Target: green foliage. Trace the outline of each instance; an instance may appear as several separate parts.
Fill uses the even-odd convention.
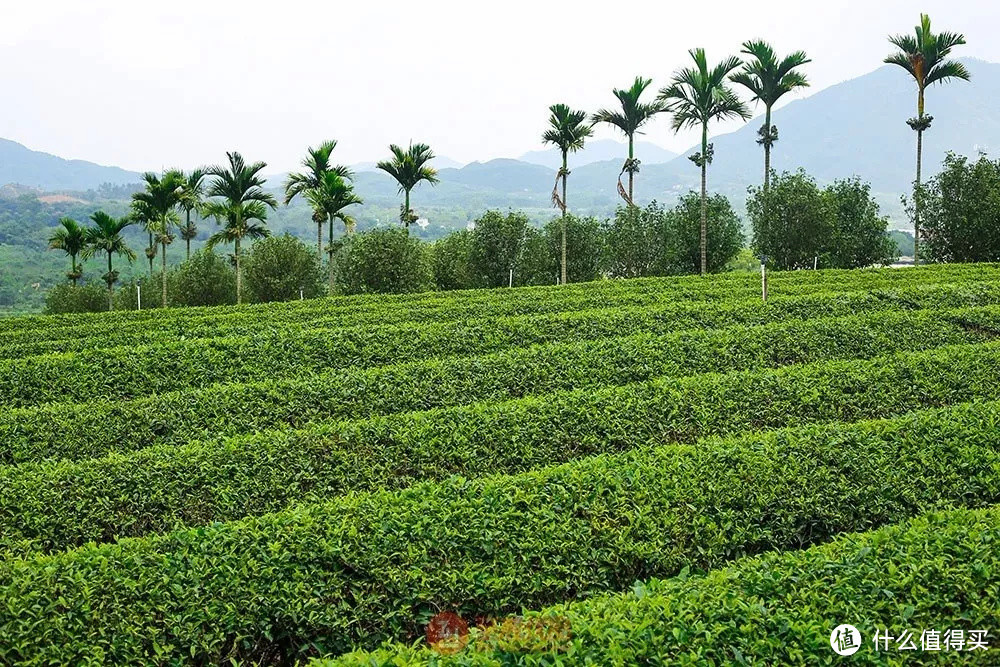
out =
[[[677,205],[664,219],[660,265],[666,274],[697,273],[700,269],[700,198],[697,193],[689,192],[681,197]],[[724,195],[717,194],[707,198],[707,272],[712,273],[722,271],[743,247],[745,241],[740,220]]]
[[[527,216],[519,212],[509,211],[506,215],[496,210],[489,210],[476,220],[471,243],[471,271],[477,287],[507,287],[510,283],[510,272],[513,268],[516,280],[521,280],[520,271],[528,266],[523,260],[523,254],[528,236],[535,233]]]
[[[472,240],[472,232],[466,229],[454,232],[434,242],[431,248],[431,252],[434,280],[436,288],[440,290],[449,290],[468,289],[474,286],[471,268]]]
[[[245,278],[248,297],[253,302],[287,301],[300,298],[300,289],[304,298],[315,298],[324,292],[324,276],[316,253],[295,237],[285,234],[258,241],[252,246],[245,260]]]
[[[431,289],[433,282],[433,269],[428,251],[422,242],[409,236],[406,231],[396,228],[374,230],[350,237],[339,251],[336,259],[336,284],[338,291],[345,294],[421,292]]]
[[[61,283],[48,290],[45,297],[45,313],[50,314],[100,312],[108,310],[108,295],[105,287],[91,283],[80,285],[74,285],[70,283]]]
[[[856,178],[837,181],[822,190],[803,170],[793,173],[773,174],[767,191],[762,187],[750,187],[747,208],[753,230],[753,250],[759,255],[767,255],[769,267],[786,270],[819,267],[854,268],[891,263],[896,257],[896,248],[887,234],[888,219],[880,215],[878,205],[871,196],[869,185]]]
[[[235,273],[230,263],[208,248],[203,248],[192,255],[190,259],[171,269],[168,274],[168,287],[171,306],[210,306],[236,303]]]
[[[181,655],[201,664],[232,659],[290,661],[319,653],[334,654],[390,639],[412,640],[439,609],[453,609],[461,615],[510,613],[583,595],[624,589],[637,580],[711,568],[767,549],[793,549],[830,539],[838,533],[884,526],[941,506],[985,507],[1000,501],[1000,458],[994,442],[1000,406],[987,402],[865,424],[811,427],[689,446],[673,445],[614,456],[600,456],[517,475],[421,484],[404,491],[355,494],[270,515],[60,553],[48,557],[7,560],[0,571],[2,658],[9,662],[79,663],[88,660],[132,664]]]
[[[921,244],[923,258],[939,262],[968,262],[991,261],[1000,257],[1000,160],[991,160],[982,154],[974,162],[965,157],[949,153],[944,160],[941,171],[927,183],[921,195]]]
[[[744,559],[722,571],[693,575],[685,571],[674,579],[636,582],[631,593],[605,596],[529,614],[520,623],[520,627],[539,630],[533,634],[505,632],[503,625],[474,635],[468,648],[455,654],[401,645],[372,654],[356,653],[339,659],[310,663],[314,667],[453,665],[468,666],[582,664],[643,664],[651,654],[666,664],[799,664],[812,657],[834,659],[828,640],[841,622],[856,624],[864,643],[852,659],[867,664],[895,664],[900,661],[896,643],[876,653],[872,642],[876,632],[897,637],[908,629],[919,646],[921,629],[964,631],[967,643],[970,630],[988,631],[987,650],[958,653],[953,649],[923,652],[920,662],[989,664],[995,647],[993,630],[1000,621],[997,606],[973,602],[1000,594],[1000,553],[995,546],[1000,537],[1000,509],[937,512],[865,534],[840,536],[834,543],[803,550]]]
[[[584,282],[598,280],[604,273],[606,261],[606,253],[603,223],[594,217],[578,217],[574,215],[566,215],[565,219],[567,243],[567,282]],[[547,278],[559,275],[560,270],[562,217],[556,217],[549,221],[543,229],[545,262],[543,274]],[[544,282],[551,283],[552,279]]]
[[[665,234],[667,210],[654,200],[644,208],[632,207],[619,207],[613,220],[607,224],[606,239],[609,256],[609,270],[612,277],[627,278],[661,275],[665,273],[662,260],[662,250],[665,246]]]

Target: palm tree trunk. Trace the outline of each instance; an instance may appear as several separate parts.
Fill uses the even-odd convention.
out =
[[[73,274],[72,283],[75,288],[77,285],[77,278],[75,277],[77,273],[76,258],[76,254],[71,254],[71,274]]]
[[[771,109],[769,105],[766,110],[765,123],[765,139],[764,148],[765,156],[764,179],[764,192],[767,193],[769,185],[771,154],[770,132],[771,128]]]
[[[186,209],[186,226],[184,232],[185,239],[186,245],[186,260],[190,261],[190,243],[191,239],[188,235],[190,228],[190,219],[191,209]]]
[[[147,253],[148,262],[149,266],[149,277],[152,278],[153,272],[153,254]],[[154,243],[153,234],[151,230],[148,235],[149,237],[149,248],[154,248]]]
[[[190,261],[190,246],[191,240],[192,239],[189,238],[185,239],[186,243],[186,260]]]
[[[167,248],[166,238],[165,235],[162,241],[161,240],[162,252],[161,272],[162,294],[162,307],[167,308],[167,272],[166,274],[167,266],[166,256]]]
[[[567,200],[567,180],[568,176],[567,172],[568,166],[567,157],[567,153],[563,151],[562,197],[561,243],[561,284],[567,284]]]
[[[335,284],[335,277],[334,262],[333,258],[334,254],[333,249],[333,218],[331,218],[329,222],[329,235],[330,239],[329,246],[328,271],[328,285],[329,283],[328,291],[331,296],[333,295]]]
[[[237,236],[234,243],[234,251],[236,270],[236,282],[237,304],[242,304],[242,280],[240,254],[240,240]]]
[[[407,188],[405,191],[405,208],[404,206],[405,214],[404,227],[408,236],[408,230],[410,222],[410,192]]]
[[[322,230],[323,222],[317,222],[317,257],[321,266],[322,264],[322,254],[323,256],[322,247]]]
[[[700,238],[700,272],[703,277],[707,272],[707,123],[703,125],[702,142],[701,187]]]
[[[630,202],[633,201],[634,172],[630,165],[628,192]],[[629,135],[629,157],[630,163],[634,156],[633,135]]]
[[[917,150],[916,177],[914,193],[914,266],[919,265],[920,261],[919,249],[920,235],[920,221],[921,203],[920,199],[921,177],[922,147],[922,130],[917,130]]]
[[[113,311],[113,284],[111,280],[112,268],[112,254],[110,249],[107,254],[107,265],[108,269],[106,283],[107,281],[109,305],[109,311]]]

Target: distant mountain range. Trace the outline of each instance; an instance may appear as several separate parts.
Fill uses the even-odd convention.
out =
[[[772,153],[772,166],[780,171],[802,168],[822,182],[857,174],[870,183],[889,213],[899,214],[899,194],[907,190],[913,177],[915,136],[904,121],[914,115],[916,91],[910,80],[898,68],[884,66],[866,75],[826,88],[773,112],[780,137]],[[414,194],[415,207],[458,207],[469,212],[487,207],[547,209],[559,162],[557,150],[527,152],[518,159],[498,159],[464,165],[444,157],[436,159],[441,181],[436,187],[421,186]],[[927,108],[935,122],[925,135],[924,156],[925,174],[935,173],[948,149],[968,155],[1000,148],[1000,65],[966,59],[973,81],[928,89]],[[0,140],[0,184],[15,183],[50,190],[87,190],[105,183],[122,184],[138,181],[137,173],[76,160],[70,161],[30,150],[11,141]],[[624,143],[597,139],[571,158],[569,204],[581,212],[606,215],[619,203],[615,185],[625,153]],[[747,187],[762,180],[763,158],[755,136],[761,122],[758,117],[734,132],[713,138],[715,159],[709,170],[709,189],[729,195],[741,207]],[[677,156],[647,141],[638,141],[637,156],[643,163],[636,182],[637,199],[669,201],[698,185],[698,169],[686,158],[695,148]],[[357,189],[368,205],[398,207],[397,187],[387,175],[374,169],[374,163],[355,164]],[[269,182],[278,188],[283,179],[277,174]]]

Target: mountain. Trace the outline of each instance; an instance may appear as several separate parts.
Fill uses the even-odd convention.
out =
[[[587,141],[583,150],[569,155],[568,163],[571,170],[581,166],[603,161],[616,160],[621,163],[627,155],[627,143],[608,139]],[[634,146],[635,156],[644,164],[655,164],[668,162],[678,155],[651,142],[637,141]],[[561,155],[555,147],[546,150],[532,151],[522,154],[517,160],[558,170],[561,165]]]
[[[15,183],[50,190],[85,190],[96,188],[105,182],[117,185],[132,183],[142,180],[140,174],[115,167],[104,166],[81,160],[67,160],[47,153],[31,150],[16,142],[0,138],[0,184]]]

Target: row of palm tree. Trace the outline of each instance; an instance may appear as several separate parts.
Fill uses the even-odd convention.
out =
[[[661,112],[672,115],[671,127],[675,133],[685,129],[701,129],[700,150],[689,157],[701,171],[700,269],[704,276],[707,265],[707,168],[714,158],[713,146],[708,140],[708,129],[711,122],[732,119],[750,119],[750,110],[729,84],[737,84],[750,92],[750,102],[764,106],[764,120],[756,140],[764,149],[764,191],[769,190],[772,147],[778,139],[778,129],[772,122],[772,109],[788,92],[809,86],[807,78],[798,70],[811,61],[801,49],[781,58],[765,40],[743,42],[741,53],[746,58],[728,57],[711,66],[703,48],[689,50],[694,65],[680,69],[652,101],[643,101],[642,97],[653,81],[639,76],[629,88],[613,89],[619,108],[599,110],[588,118],[587,112],[574,110],[562,103],[550,106],[549,126],[542,136],[543,142],[554,145],[562,153],[562,166],[558,172],[552,200],[562,213],[562,282],[566,281],[566,235],[568,154],[582,149],[596,124],[608,124],[624,134],[628,143],[628,153],[618,177],[618,192],[628,207],[634,207],[634,180],[641,164],[634,154],[634,138],[648,122]],[[890,36],[890,42],[899,49],[884,62],[901,66],[915,79],[918,89],[918,114],[906,122],[917,132],[917,167],[914,185],[915,213],[914,263],[919,263],[919,223],[922,146],[922,135],[934,119],[924,113],[924,94],[928,85],[953,79],[969,80],[970,75],[962,64],[948,59],[951,49],[966,42],[961,34],[946,32],[933,34],[928,16],[922,13],[914,35]],[[627,190],[621,181],[623,174],[628,174]],[[560,179],[562,183],[562,195],[558,192]]]

